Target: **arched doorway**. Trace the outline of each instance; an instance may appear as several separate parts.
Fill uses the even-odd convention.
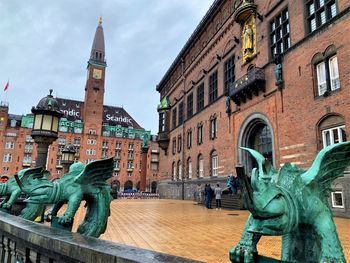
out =
[[[255,113],[246,119],[242,126],[240,131],[238,145],[242,147],[245,147],[253,149],[259,152],[267,158],[273,165],[275,164],[274,155],[274,151],[273,132],[272,127],[269,122],[267,118],[263,114]],[[240,162],[244,165],[247,173],[250,173],[253,168],[257,167],[256,161],[252,157],[249,153],[243,150],[239,150],[238,153]]]
[[[132,190],[133,189],[133,185],[132,181],[129,180],[125,182],[124,187],[124,191],[128,190]]]
[[[154,180],[151,184],[151,193],[156,193],[157,191],[157,182],[155,181]]]
[[[137,191],[140,191],[140,181],[139,181],[136,186]]]

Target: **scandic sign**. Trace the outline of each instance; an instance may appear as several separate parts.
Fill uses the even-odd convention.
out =
[[[104,121],[106,122],[110,122],[125,123],[129,125],[127,126],[133,126],[133,123],[131,118],[126,116],[115,116],[110,114],[106,114],[104,117]],[[63,109],[65,110],[61,110],[65,117],[81,118],[80,117],[80,112],[74,109]]]

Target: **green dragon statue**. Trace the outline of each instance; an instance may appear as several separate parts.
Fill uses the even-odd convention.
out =
[[[20,180],[16,180],[23,190],[29,197],[27,201],[36,204],[55,204],[51,215],[56,215],[59,209],[66,203],[68,204],[64,215],[58,218],[59,225],[71,225],[75,214],[79,207],[82,200],[85,200],[87,209],[84,220],[78,228],[78,233],[94,237],[98,237],[105,231],[107,224],[107,220],[110,214],[110,203],[112,199],[109,188],[105,181],[113,175],[114,163],[113,158],[109,158],[92,162],[86,165],[80,163],[76,163],[70,166],[69,172],[59,179],[54,181],[40,180],[34,184],[25,176]]]
[[[282,236],[282,261],[291,262],[311,262],[334,263],[345,262],[343,251],[337,234],[331,211],[328,205],[328,199],[331,189],[331,183],[337,178],[343,176],[343,172],[350,163],[350,142],[345,142],[326,147],[320,151],[309,170],[305,171],[289,163],[285,164],[278,173],[268,160],[254,149],[242,148],[250,153],[257,160],[258,167],[252,170],[251,183],[245,175],[243,167],[237,167],[237,174],[242,184],[245,203],[251,214],[247,221],[243,234],[239,243],[230,250],[230,261],[235,262],[257,262],[257,244],[262,236]]]
[[[11,208],[18,197],[23,193],[21,189],[16,182],[15,178],[10,178],[8,182],[4,183],[0,183],[0,196],[5,196],[4,201],[0,205],[1,208],[9,213],[11,212]],[[21,211],[20,216],[26,219],[30,220],[34,220],[42,213],[43,206],[39,204],[27,204],[25,208]],[[39,178],[43,180],[47,177],[47,172],[41,168],[37,168],[29,169],[31,168],[19,171],[17,176],[20,178],[26,177],[31,180],[35,180]]]

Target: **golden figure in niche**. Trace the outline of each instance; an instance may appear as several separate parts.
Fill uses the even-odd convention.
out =
[[[243,60],[245,61],[249,60],[252,56],[256,54],[256,29],[254,16],[252,14],[245,22],[243,26],[242,35],[242,42]]]

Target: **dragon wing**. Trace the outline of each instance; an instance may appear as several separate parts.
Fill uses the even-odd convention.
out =
[[[316,157],[311,167],[306,172],[301,175],[302,180],[305,185],[309,185],[313,184],[319,189],[320,193],[330,189],[331,183],[337,178],[343,176],[343,172],[350,164],[350,142],[344,142],[331,145],[321,150]]]
[[[38,167],[40,168],[30,168],[22,170],[18,172],[18,177],[21,182],[25,185],[28,184],[30,179],[38,179],[43,177],[46,176],[46,172],[45,174],[42,167]]]
[[[109,159],[104,159],[92,162],[86,165],[86,166],[82,172],[75,177],[74,182],[78,183],[82,185],[92,185],[99,188],[105,186],[106,184],[106,180],[113,176],[113,172],[114,166],[114,162],[113,158],[107,158]]]

